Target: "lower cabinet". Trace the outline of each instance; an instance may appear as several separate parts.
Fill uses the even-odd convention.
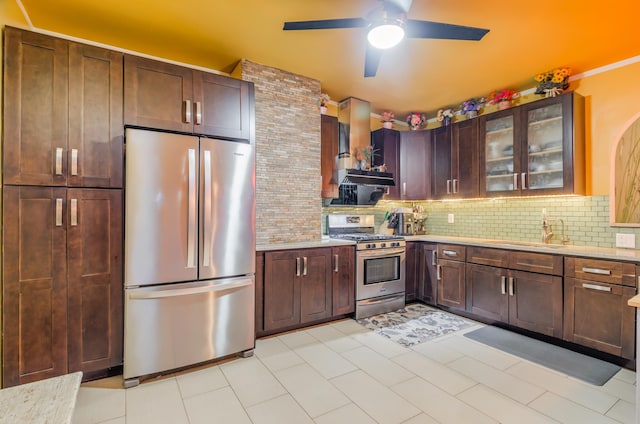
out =
[[[412,302],[418,298],[420,271],[420,255],[421,253],[418,242],[406,242],[405,269],[405,302]]]
[[[122,364],[122,338],[123,318],[122,297],[122,189],[70,189],[62,188],[5,186],[3,196],[3,294],[2,298],[3,344],[3,388],[78,371],[86,373],[101,371]]]
[[[332,280],[333,316],[349,314],[355,312],[355,248],[352,246],[342,246],[340,247],[332,247],[333,265]]]
[[[564,309],[564,340],[582,345],[628,359],[634,359],[635,347],[635,309],[627,304],[628,300],[636,294],[635,279],[635,265],[630,263],[567,257],[565,261],[565,282],[564,294],[565,298]]]
[[[265,331],[280,329],[327,318],[332,317],[332,248],[315,248],[311,249],[276,251],[265,252],[264,285],[264,319],[263,326]]]
[[[438,247],[437,258],[438,256],[437,267],[437,304],[459,310],[464,311],[466,306],[465,275],[465,254],[466,250],[465,246],[440,244]]]
[[[420,260],[420,277],[418,281],[418,298],[427,304],[432,305],[436,305],[437,301],[437,244],[427,243],[421,243],[419,248]]]

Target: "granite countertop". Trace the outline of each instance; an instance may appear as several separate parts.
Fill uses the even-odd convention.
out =
[[[356,245],[354,241],[338,239],[334,239],[323,236],[321,239],[301,242],[279,243],[257,245],[255,250],[259,251],[288,250],[320,247],[328,247],[350,245]]]
[[[71,423],[77,396],[82,377],[82,371],[74,373],[7,388],[0,390],[0,408],[1,414],[0,423],[15,424],[25,423],[34,424],[56,424]]]

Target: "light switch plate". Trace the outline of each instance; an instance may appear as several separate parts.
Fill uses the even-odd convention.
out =
[[[454,223],[454,215],[453,213],[449,213],[448,216],[448,223]]]
[[[625,248],[635,248],[636,246],[635,238],[635,234],[616,233],[616,247]]]

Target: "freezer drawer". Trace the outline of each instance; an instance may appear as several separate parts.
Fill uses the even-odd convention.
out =
[[[125,290],[124,380],[182,367],[252,349],[255,345],[255,301],[254,276],[129,289]]]

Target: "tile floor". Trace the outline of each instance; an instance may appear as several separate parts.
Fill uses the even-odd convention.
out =
[[[120,389],[121,377],[83,384],[80,389],[73,423],[145,424],[222,423],[286,424],[395,423],[417,424],[506,423],[528,424],[553,423],[635,423],[635,372],[624,369],[602,387],[590,385],[463,337],[462,333],[474,330],[476,326],[408,348],[403,347],[362,327],[350,319],[258,340],[254,357],[236,360],[144,383],[128,390]]]

